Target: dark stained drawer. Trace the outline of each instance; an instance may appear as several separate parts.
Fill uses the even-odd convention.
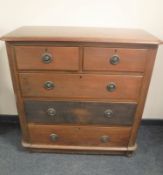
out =
[[[44,145],[45,144],[52,145],[83,146],[94,146],[108,147],[116,146],[114,147],[127,146],[128,144],[130,135],[131,127],[104,127],[84,126],[75,126],[55,125],[44,125],[28,124],[30,139],[31,144],[40,144]]]
[[[131,125],[133,121],[136,108],[136,104],[134,103],[122,103],[90,102],[75,102],[53,101],[35,101],[27,100],[23,103],[25,103],[25,111],[28,123],[29,122],[39,123],[68,124],[93,124],[114,125]]]
[[[23,96],[30,97],[30,96],[35,97],[47,97],[70,98],[80,98],[107,99],[118,99],[123,100],[127,99],[136,101],[138,99],[142,82],[143,76],[119,75],[115,75],[81,74],[65,74],[43,73],[22,73],[19,74],[22,93]]]
[[[17,66],[19,70],[70,70],[75,71],[73,70],[78,70],[79,66],[79,48],[77,47],[60,47],[32,46],[16,46],[15,49]]]
[[[147,55],[147,49],[139,49],[119,48],[101,48],[89,47],[85,47],[84,50],[84,70],[105,71],[123,71],[140,72],[144,72],[145,67],[146,63]]]

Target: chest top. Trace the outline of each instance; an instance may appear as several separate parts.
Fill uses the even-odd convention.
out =
[[[139,29],[131,29],[117,28],[119,29],[111,28],[105,28],[83,27],[67,27],[37,26],[31,27],[33,26],[27,26],[25,27],[21,27],[9,33],[1,38],[2,40],[9,41],[61,41],[82,42],[94,42],[115,43],[136,44],[145,44],[156,45],[162,43],[159,39],[143,30]]]

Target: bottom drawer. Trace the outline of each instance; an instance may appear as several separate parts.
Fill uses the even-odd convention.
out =
[[[123,146],[127,146],[128,144],[131,128],[132,127],[107,127],[95,126],[97,127],[91,126],[75,126],[55,125],[43,125],[29,124],[29,129],[30,139],[32,144],[40,144],[57,145],[78,146],[98,146],[102,147],[113,146],[119,147]]]

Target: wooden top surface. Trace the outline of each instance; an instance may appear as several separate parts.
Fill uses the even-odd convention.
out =
[[[17,29],[12,32],[7,34],[0,38],[1,40],[8,41],[61,41],[82,42],[93,42],[120,43],[141,44],[160,44],[161,42],[159,39],[152,35],[144,31],[145,30],[138,29],[110,28],[106,28],[84,27],[63,27],[33,26],[29,26],[27,27],[22,27]]]

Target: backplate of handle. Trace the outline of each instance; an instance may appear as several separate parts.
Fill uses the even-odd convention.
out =
[[[110,82],[107,86],[108,87],[106,87],[109,92],[114,92],[116,89],[116,84],[114,82]]]
[[[57,134],[53,133],[51,134],[50,135],[50,140],[54,142],[58,140],[59,138],[59,136]]]
[[[110,59],[110,64],[115,65],[117,65],[120,61],[120,57],[117,55],[113,55]]]
[[[48,53],[44,53],[42,56],[42,62],[46,64],[47,64],[51,63],[53,59],[52,54]]]
[[[54,88],[55,86],[53,82],[51,81],[47,81],[44,83],[44,87],[46,90],[50,90]]]
[[[56,110],[53,108],[48,108],[47,112],[48,116],[53,116],[51,117],[56,116]]]
[[[108,143],[110,141],[110,137],[106,135],[102,135],[104,136],[101,136],[100,141],[103,143]]]
[[[113,111],[110,109],[108,109],[104,111],[104,116],[108,118],[109,118],[113,115]]]

